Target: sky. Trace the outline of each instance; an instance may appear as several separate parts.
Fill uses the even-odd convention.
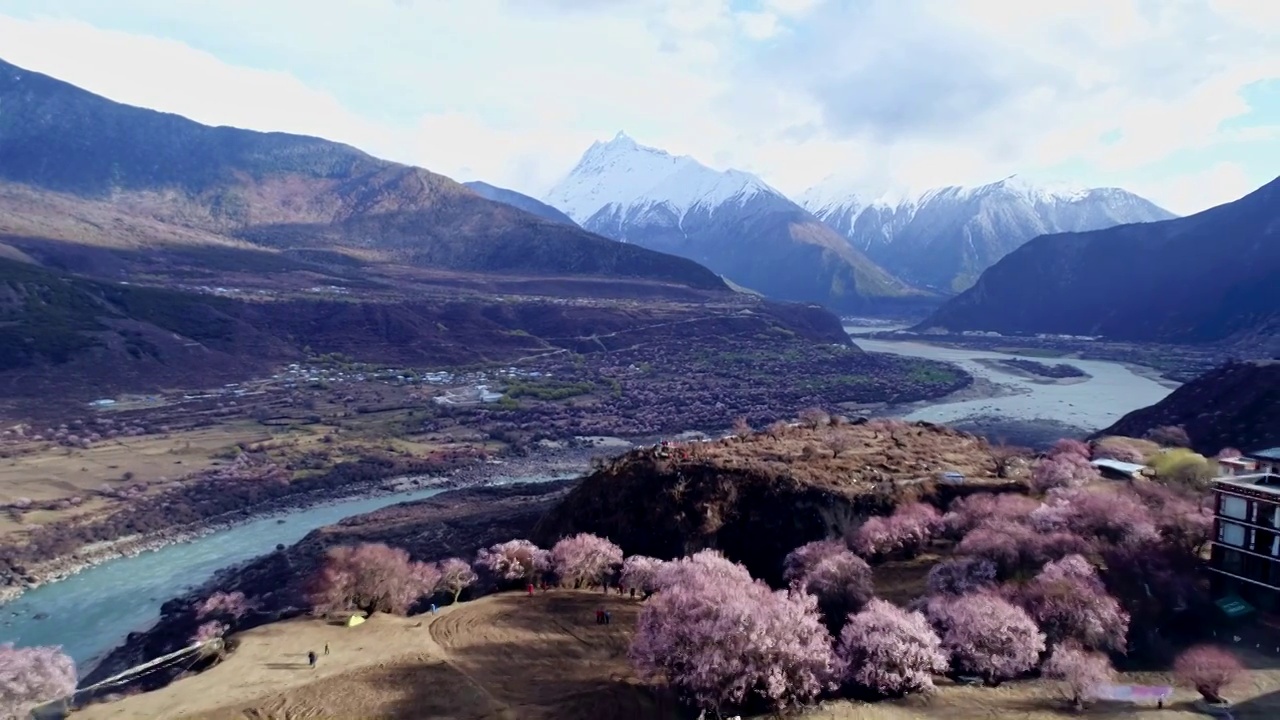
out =
[[[0,59],[49,74],[121,102],[182,114],[200,122],[317,135],[463,180],[479,179],[539,197],[570,170],[590,144],[624,131],[643,144],[693,156],[711,167],[751,171],[793,198],[829,176],[866,198],[950,184],[977,185],[1018,173],[1031,179],[1130,189],[1182,215],[1235,199],[1280,175],[1280,3],[1275,0],[1074,0],[1049,3],[1012,0],[110,0],[0,0]]]

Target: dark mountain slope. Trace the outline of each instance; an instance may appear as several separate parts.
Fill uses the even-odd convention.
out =
[[[1279,178],[1241,199],[1188,217],[1158,222],[1120,226],[1091,232],[1041,236],[1013,252],[985,272],[974,287],[947,303],[915,329],[980,330],[1008,333],[1055,333],[1104,336],[1112,339],[1143,342],[1206,343],[1233,340],[1256,344],[1258,340],[1274,342],[1275,330],[1280,329],[1280,182]]]
[[[710,289],[728,290],[716,275],[690,261],[623,244],[486,199],[442,175],[373,158],[349,146],[309,137],[205,126],[180,117],[116,103],[57,80],[0,61],[0,180],[29,189],[0,191],[0,232],[96,244],[120,243],[116,222],[98,222],[103,212],[132,225],[129,242],[158,245],[187,242],[269,241],[278,248],[323,246],[364,251],[365,257],[460,270],[637,277]]]
[[[481,181],[470,181],[462,184],[474,192],[488,200],[505,204],[554,222],[576,226],[575,222],[568,216],[553,207],[534,198],[515,191],[491,185]]]
[[[1248,451],[1280,446],[1280,360],[1250,362],[1234,362],[1212,371],[1184,385],[1157,404],[1131,412],[1098,434],[1142,437],[1151,429],[1163,426],[1182,426],[1187,432],[1196,450],[1210,455],[1228,446]]]

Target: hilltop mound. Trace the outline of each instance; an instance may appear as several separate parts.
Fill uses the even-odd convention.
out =
[[[1115,435],[1141,437],[1154,428],[1165,426],[1181,426],[1188,434],[1196,451],[1211,455],[1228,446],[1249,450],[1280,446],[1280,359],[1271,361],[1233,362],[1209,372],[1182,386],[1159,403],[1130,412],[1110,427],[1099,432],[1098,436]]]
[[[778,583],[785,555],[802,543],[851,531],[865,516],[888,513],[901,500],[919,498],[942,501],[969,488],[988,489],[1017,482],[1001,478],[1001,453],[979,437],[941,426],[888,420],[871,420],[835,425],[774,427],[768,432],[664,449],[649,448],[628,453],[588,476],[535,528],[534,541],[546,544],[578,531],[610,537],[628,552],[672,559],[711,546],[747,566],[755,576]],[[937,483],[937,476],[948,471],[966,475],[963,484]]]

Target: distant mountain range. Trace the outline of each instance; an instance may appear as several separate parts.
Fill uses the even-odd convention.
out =
[[[1280,355],[1280,182],[1278,178],[1241,199],[1187,217],[1087,232],[1041,236],[1017,249],[988,269],[973,287],[949,301],[915,329],[1011,333],[1051,333],[1101,336],[1124,341],[1190,343],[1232,342]]]
[[[752,174],[734,170],[716,171],[687,156],[675,156],[658,149],[641,145],[622,132],[610,141],[593,143],[570,173],[544,199],[586,229],[623,242],[685,257],[699,262],[738,285],[779,299],[821,303],[840,312],[864,312],[928,301],[929,295],[908,285],[880,267],[824,223]]]
[[[848,190],[845,183],[832,178],[802,194],[800,204],[845,237],[865,255],[905,281],[949,293],[969,288],[985,269],[1032,238],[1045,234],[1101,229],[1117,225],[1170,219],[1176,216],[1137,195],[1118,188],[1079,188],[1034,184],[1014,175],[1001,181],[978,187],[942,187],[900,200],[867,202]]]
[[[469,181],[462,184],[477,194],[486,199],[508,205],[551,221],[573,226],[577,226],[573,219],[555,208],[527,195],[518,192],[479,181]]]
[[[444,270],[566,276],[624,277],[729,292],[720,277],[686,259],[618,243],[569,225],[514,208],[520,203],[506,194],[500,203],[487,200],[488,185],[476,192],[431,171],[377,159],[349,146],[316,138],[202,125],[179,116],[120,104],[58,80],[0,61],[0,236],[10,235],[9,247],[17,238],[39,238],[115,249],[186,246],[219,246],[267,253],[321,251],[357,262],[390,262]]]

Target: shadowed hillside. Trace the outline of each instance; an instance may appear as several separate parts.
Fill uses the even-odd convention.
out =
[[[1211,455],[1228,446],[1247,451],[1280,446],[1280,360],[1229,363],[1182,386],[1157,404],[1130,412],[1110,427],[1099,432],[1098,436],[1114,435],[1141,437],[1154,428],[1165,426],[1183,426],[1198,452]]]
[[[1018,334],[1051,333],[1104,336],[1110,339],[1144,342],[1205,343],[1232,341],[1280,353],[1280,296],[1275,283],[1280,274],[1280,182],[1280,178],[1239,200],[1191,216],[1159,222],[1125,225],[1091,232],[1041,236],[1014,251],[984,273],[975,286],[946,304],[915,329],[981,330]]]

